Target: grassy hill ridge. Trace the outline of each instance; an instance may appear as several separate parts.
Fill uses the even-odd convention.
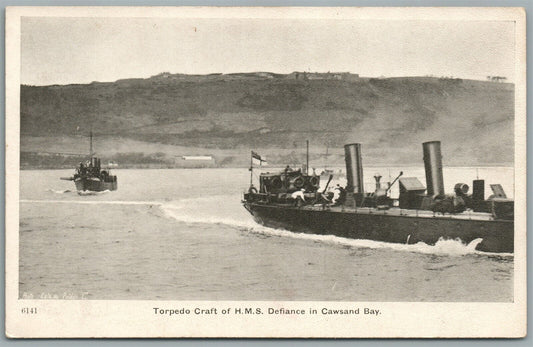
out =
[[[246,74],[180,75],[163,74],[146,79],[130,79],[107,83],[96,82],[84,85],[21,86],[21,152],[87,150],[87,140],[80,139],[79,134],[87,134],[91,127],[97,136],[95,146],[100,148],[101,155],[110,159],[130,153],[138,153],[146,158],[157,157],[157,162],[176,165],[175,157],[187,154],[212,154],[221,166],[244,166],[249,161],[249,149],[261,150],[273,164],[301,162],[306,139],[311,140],[313,160],[318,168],[323,161],[326,145],[330,148],[329,165],[343,165],[342,144],[350,142],[362,142],[365,164],[418,164],[421,160],[421,143],[430,140],[442,140],[445,165],[471,165],[508,163],[513,161],[514,139],[514,85],[505,83],[424,77],[396,78],[360,78],[350,74],[339,79],[320,76],[316,79],[295,79],[291,76],[265,73]]]

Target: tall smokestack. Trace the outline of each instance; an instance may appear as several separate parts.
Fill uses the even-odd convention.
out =
[[[429,196],[444,195],[443,171],[442,170],[442,158],[440,145],[440,141],[432,141],[423,143],[423,152],[425,169],[426,177],[427,193]]]
[[[484,185],[485,181],[483,180],[477,179],[473,181],[473,188],[472,199],[477,201],[481,201],[485,200],[484,187]]]
[[[345,152],[346,173],[347,179],[347,185],[346,190],[350,193],[364,193],[363,178],[363,172],[361,152],[361,144],[357,143],[352,144],[347,144],[344,146]]]

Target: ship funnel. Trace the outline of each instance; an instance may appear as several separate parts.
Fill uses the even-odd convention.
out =
[[[364,194],[363,177],[363,172],[361,152],[361,144],[357,143],[353,144],[347,144],[344,146],[345,152],[346,173],[347,181],[347,185],[346,190],[350,193],[357,193]]]
[[[440,145],[440,141],[432,141],[423,143],[423,151],[425,170],[426,176],[427,194],[430,196],[444,195],[444,187],[442,165],[442,158]]]

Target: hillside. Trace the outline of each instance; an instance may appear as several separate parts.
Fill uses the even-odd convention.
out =
[[[21,86],[21,166],[71,165],[78,158],[47,156],[46,152],[87,152],[89,139],[79,136],[88,133],[91,126],[95,135],[95,147],[100,156],[127,164],[151,164],[165,166],[180,166],[178,158],[182,155],[213,155],[217,166],[245,166],[249,161],[249,150],[253,149],[267,156],[271,165],[303,162],[305,139],[311,140],[311,165],[321,168],[327,145],[329,149],[328,165],[343,165],[342,144],[350,142],[362,142],[365,164],[384,165],[421,165],[421,142],[441,139],[445,165],[489,165],[513,162],[514,85],[505,83],[424,77],[375,79],[359,78],[355,75],[326,77],[310,74],[304,79],[296,79],[293,75],[278,75],[267,73],[242,74],[194,76],[162,74],[146,79],[121,80],[111,83],[95,82],[85,85]]]

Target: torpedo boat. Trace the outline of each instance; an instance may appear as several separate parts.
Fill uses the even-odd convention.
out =
[[[258,224],[294,232],[336,236],[353,239],[365,239],[391,243],[414,244],[421,242],[433,246],[440,240],[459,240],[465,244],[474,243],[476,250],[485,252],[512,253],[514,249],[514,201],[507,198],[501,184],[490,184],[493,194],[485,199],[485,180],[477,179],[472,182],[472,193],[468,194],[470,187],[464,183],[455,183],[453,194],[446,194],[444,190],[441,149],[440,140],[422,143],[426,183],[426,187],[415,177],[403,177],[402,171],[391,184],[382,184],[379,176],[375,176],[376,187],[373,192],[364,192],[361,143],[345,144],[346,186],[337,188],[339,193],[332,197],[327,191],[332,175],[324,188],[320,191],[320,176],[310,174],[305,170],[285,170],[274,173],[261,173],[259,177],[259,190],[251,184],[241,202]],[[391,198],[390,189],[397,181],[399,186],[399,198]]]
[[[69,177],[61,177],[62,180],[74,181],[77,191],[92,191],[97,192],[109,190],[110,191],[117,190],[118,185],[117,176],[111,174],[111,164],[106,167],[102,168],[100,158],[94,156],[92,141],[92,130],[90,136],[90,150],[89,158],[84,162],[80,162],[73,176]]]

